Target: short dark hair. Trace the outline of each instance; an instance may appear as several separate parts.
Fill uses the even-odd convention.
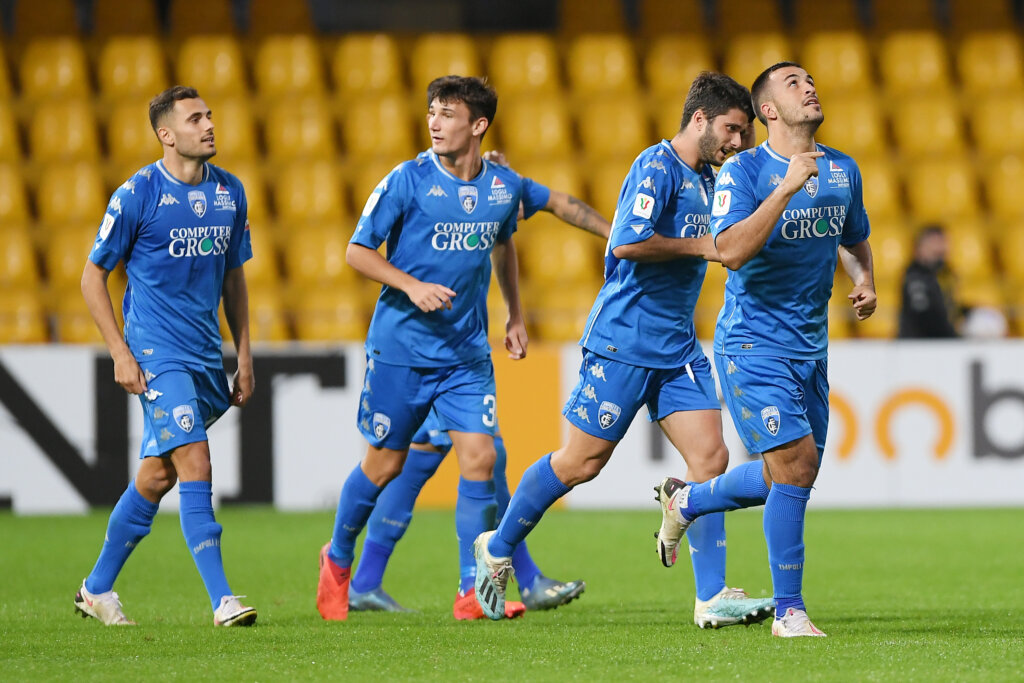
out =
[[[695,78],[690,87],[684,105],[680,130],[685,130],[696,111],[701,110],[709,121],[734,109],[739,109],[745,113],[749,120],[753,121],[753,112],[751,108],[751,96],[747,88],[725,74],[715,72],[703,71]]]
[[[167,89],[156,96],[150,101],[149,108],[149,116],[152,128],[156,132],[162,119],[173,110],[176,102],[180,100],[200,98],[196,88],[178,85]]]
[[[936,235],[945,237],[945,228],[941,224],[935,223],[930,223],[922,226],[919,230],[915,237],[914,244],[915,249],[918,248],[923,241],[928,238]]]
[[[770,75],[781,68],[792,67],[803,68],[800,64],[792,61],[783,61],[775,64],[764,70],[755,80],[751,88],[753,109],[757,117],[763,124],[767,125],[767,121],[760,110],[760,106],[764,101]]]
[[[472,120],[483,118],[487,119],[489,126],[493,121],[497,107],[497,93],[489,84],[486,78],[449,75],[434,79],[427,87],[427,108],[435,99],[442,103],[463,102],[469,108]]]

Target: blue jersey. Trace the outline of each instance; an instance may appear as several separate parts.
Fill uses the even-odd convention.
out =
[[[524,219],[527,219],[539,211],[545,208],[550,198],[550,189],[543,185],[529,178],[521,177],[522,183],[522,203],[524,210]]]
[[[719,316],[715,336],[715,353],[766,355],[806,360],[824,359],[827,355],[827,313],[838,257],[838,245],[851,246],[868,239],[870,229],[862,198],[862,179],[856,163],[848,156],[821,144],[816,147],[825,155],[817,160],[819,176],[810,178],[801,190],[791,198],[763,248],[748,262],[727,276],[724,306]],[[731,157],[718,174],[711,229],[715,237],[752,214],[767,196],[780,184],[788,169],[789,161],[764,144]]]
[[[112,270],[123,258],[128,279],[123,305],[126,341],[138,361],[172,360],[222,367],[222,341],[219,329],[218,312],[226,270],[236,268],[252,257],[245,193],[238,178],[207,162],[201,183],[192,186],[175,179],[159,161],[141,169],[113,193],[88,259],[102,268]]]
[[[709,166],[698,172],[689,167],[678,155],[668,140],[664,140],[641,153],[633,163],[621,188],[605,259],[605,280],[589,316],[580,344],[594,353],[626,363],[647,368],[679,368],[704,354],[694,332],[693,313],[705,275],[706,261],[697,257],[685,257],[664,262],[639,262],[617,259],[612,251],[615,247],[644,241],[657,234],[673,238],[698,238],[707,234],[710,220],[710,199],[714,186],[714,176]]]
[[[366,203],[351,242],[375,250],[386,240],[388,262],[421,281],[441,284],[455,291],[451,310],[443,309],[424,314],[401,290],[383,285],[365,342],[368,357],[379,362],[416,367],[441,367],[470,363],[489,356],[486,301],[491,273],[490,253],[495,243],[509,240],[515,231],[523,181],[513,170],[483,160],[480,173],[471,181],[464,181],[449,173],[431,150],[397,166],[375,189]]]

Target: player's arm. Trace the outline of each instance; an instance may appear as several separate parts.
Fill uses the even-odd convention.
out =
[[[362,245],[349,242],[346,253],[346,263],[366,277],[404,292],[419,309],[425,312],[431,312],[443,308],[452,309],[451,299],[456,296],[455,292],[446,286],[434,283],[424,283],[393,265],[376,250]]]
[[[516,250],[512,239],[495,242],[491,255],[493,268],[504,301],[508,311],[506,326],[505,346],[509,353],[511,359],[521,359],[526,356],[528,340],[519,292],[518,266]]]
[[[123,338],[115,317],[107,285],[107,281],[110,271],[87,259],[81,280],[81,290],[90,313],[105,342],[114,363],[114,380],[129,393],[140,394],[147,390],[146,377]]]
[[[839,257],[844,269],[853,283],[854,287],[848,296],[854,309],[858,320],[864,320],[869,317],[875,312],[877,304],[877,298],[873,276],[873,262],[869,241],[865,240],[856,244],[849,246],[840,245],[838,249]]]
[[[673,238],[655,233],[641,242],[619,245],[611,251],[617,259],[639,262],[662,262],[684,257],[697,257],[716,262],[720,260],[712,236],[708,234],[698,238]]]
[[[237,354],[237,370],[234,376],[231,395],[231,405],[244,406],[253,394],[255,384],[250,343],[249,313],[247,284],[243,266],[225,271],[222,293],[225,315]]]
[[[551,190],[549,199],[544,209],[564,221],[574,226],[601,237],[607,239],[610,233],[611,224],[593,208],[576,197],[560,191]]]
[[[731,270],[737,270],[755,256],[764,246],[786,206],[809,178],[818,174],[816,159],[823,156],[823,152],[815,151],[793,155],[783,181],[776,188],[749,216],[737,222],[718,234],[715,244],[722,263]]]

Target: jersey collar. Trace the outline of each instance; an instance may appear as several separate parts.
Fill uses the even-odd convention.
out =
[[[669,140],[663,139],[660,143],[662,147],[666,149],[671,156],[680,164],[691,171],[697,174],[697,171],[688,165],[679,155]]]
[[[789,160],[778,153],[770,147],[767,140],[760,145],[762,146],[769,155],[774,159],[783,163],[788,164]],[[815,147],[817,151],[821,151],[821,146],[816,143]]]
[[[171,174],[167,170],[163,164],[161,159],[156,162],[156,167],[165,178],[165,179],[174,184],[179,185],[184,185],[186,184],[177,179]],[[205,182],[209,179],[210,173],[209,164],[204,162],[203,169],[203,177],[201,182]]]
[[[488,164],[487,160],[481,157],[482,165],[481,169],[477,176],[468,181],[462,179],[455,176],[444,168],[437,156],[432,150],[428,151],[429,156],[438,170],[443,174],[452,180],[459,183],[471,183],[475,182],[484,176],[488,170]]]

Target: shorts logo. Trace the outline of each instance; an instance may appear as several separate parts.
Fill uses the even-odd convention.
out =
[[[390,431],[391,423],[391,419],[385,414],[377,412],[373,414],[372,423],[372,427],[373,433],[378,440],[384,439]]]
[[[587,409],[585,406],[580,405],[575,408],[574,412],[578,418],[585,421],[588,423],[591,423]]]
[[[460,186],[458,192],[460,204],[467,214],[471,214],[473,212],[478,201],[478,192],[476,186]]]
[[[615,404],[607,401],[605,401],[600,404],[598,412],[598,421],[602,429],[606,429],[612,426],[617,420],[621,413],[621,408]]]
[[[599,364],[592,364],[589,370],[590,374],[597,378],[607,382],[603,365]]]
[[[207,208],[207,202],[205,193],[201,190],[188,191],[188,202],[194,213],[200,218],[204,216]]]
[[[803,187],[804,189],[811,198],[815,197],[818,191],[818,178],[813,176],[808,178]]]
[[[194,413],[190,405],[185,404],[175,407],[171,413],[175,421],[184,432],[189,433],[192,429],[194,425]]]
[[[775,406],[768,406],[762,409],[761,414],[762,420],[767,430],[774,436],[778,433],[780,426],[780,414],[778,408]]]

